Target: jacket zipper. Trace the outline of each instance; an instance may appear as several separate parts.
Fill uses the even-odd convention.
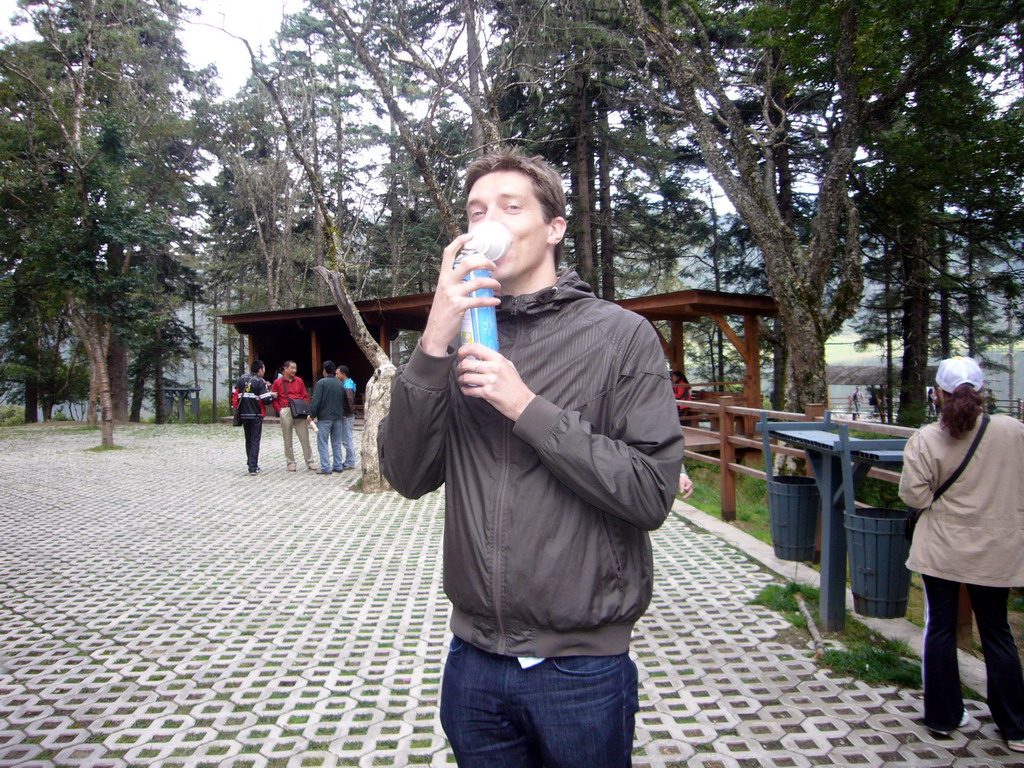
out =
[[[508,652],[503,613],[503,602],[501,596],[504,569],[502,552],[503,544],[503,530],[509,473],[511,425],[503,424],[502,448],[504,455],[504,462],[496,498],[495,545],[492,581],[492,600],[494,605],[498,636],[497,650],[499,654]],[[510,313],[512,322],[518,324],[519,297],[513,297]],[[518,328],[516,328],[516,338],[518,335]]]
[[[506,493],[508,482],[509,430],[503,427],[503,449],[505,460],[499,483],[499,491],[497,495],[497,506],[495,526],[495,547],[492,589],[492,597],[494,604],[498,635],[498,653],[503,654],[507,652],[501,588],[504,579],[503,542],[503,530],[506,502]]]

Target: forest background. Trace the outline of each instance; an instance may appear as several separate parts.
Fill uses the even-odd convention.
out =
[[[622,0],[288,1],[288,14],[268,45],[252,48],[251,76],[237,93],[220,93],[213,69],[193,67],[182,46],[182,30],[197,11],[173,0],[18,0],[18,39],[0,39],[0,398],[26,405],[26,418],[49,418],[60,405],[95,398],[109,427],[150,410],[163,419],[160,387],[210,382],[213,401],[222,405],[247,356],[242,340],[215,320],[219,314],[315,305],[429,291],[435,283],[440,250],[465,224],[459,211],[461,171],[481,149],[509,140],[552,161],[569,181],[570,223],[565,258],[607,299],[694,288],[771,294],[782,308],[761,339],[775,407],[797,408],[825,397],[825,346],[841,329],[853,329],[861,344],[883,350],[906,424],[921,421],[928,360],[957,353],[987,357],[996,371],[1022,334],[1022,232],[1024,17],[1020,2],[752,0],[745,3]],[[711,321],[687,328],[687,373],[692,382],[742,378],[730,345]],[[396,348],[399,359],[415,341],[403,338]],[[219,31],[225,46],[246,46]]]

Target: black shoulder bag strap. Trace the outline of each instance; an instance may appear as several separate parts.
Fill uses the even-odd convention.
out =
[[[988,414],[982,414],[981,424],[961,463],[955,471],[936,491],[928,507],[913,510],[907,520],[905,534],[906,538],[911,539],[918,520],[925,509],[933,505],[956,481],[961,475],[973,456],[987,427],[990,420]]]

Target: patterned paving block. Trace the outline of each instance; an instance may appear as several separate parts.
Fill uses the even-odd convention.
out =
[[[442,493],[411,502],[392,494],[364,495],[350,490],[351,482],[286,471],[278,431],[266,430],[260,477],[247,476],[239,433],[227,427],[119,427],[116,438],[127,450],[100,454],[84,452],[96,443],[96,434],[51,427],[0,429],[0,477],[19,475],[0,512],[0,766],[217,766],[455,765],[437,719],[449,610],[441,585]],[[653,537],[657,573],[651,610],[637,626],[633,646],[642,685],[633,765],[650,768],[937,765],[1024,766],[1024,759],[1005,750],[984,703],[971,702],[972,725],[942,743],[920,726],[920,695],[836,678],[815,665],[806,639],[792,646],[793,630],[783,618],[749,602],[773,577],[719,539],[671,518]]]

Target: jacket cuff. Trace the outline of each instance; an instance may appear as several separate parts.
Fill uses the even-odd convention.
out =
[[[449,375],[456,355],[451,348],[445,356],[437,357],[423,351],[418,341],[402,374],[406,379],[424,388],[438,390],[447,388]]]
[[[562,409],[540,396],[535,396],[513,425],[513,434],[522,439],[530,445],[539,446],[548,438],[562,414]]]

